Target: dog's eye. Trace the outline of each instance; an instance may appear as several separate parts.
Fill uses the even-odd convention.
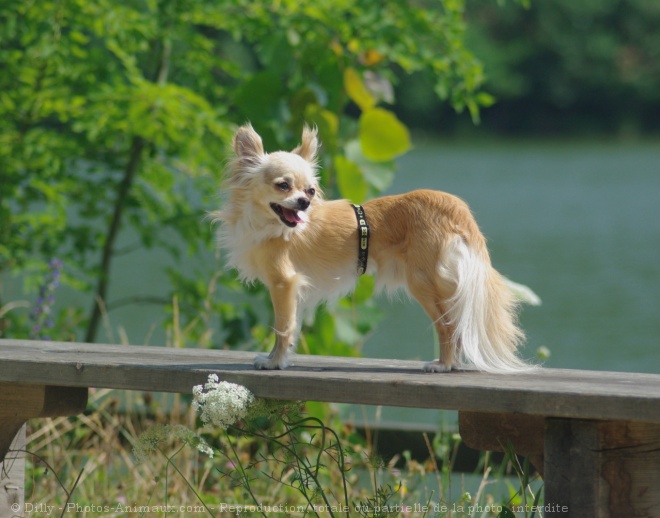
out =
[[[284,181],[276,183],[276,187],[281,190],[284,191],[288,191],[290,190],[290,186],[288,182]]]
[[[308,196],[312,197],[314,196],[316,192],[315,188],[311,187],[309,188],[308,188],[306,192],[307,192]]]

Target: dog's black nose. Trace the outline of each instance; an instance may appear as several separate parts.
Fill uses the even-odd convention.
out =
[[[305,198],[306,197],[302,197],[297,200],[297,202],[298,208],[301,210],[305,210],[309,207],[310,203],[309,199]]]

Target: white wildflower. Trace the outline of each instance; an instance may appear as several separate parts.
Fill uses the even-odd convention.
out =
[[[255,400],[254,396],[248,389],[243,386],[227,382],[219,382],[217,374],[210,374],[207,384],[193,387],[193,409],[200,413],[200,418],[204,424],[211,424],[222,429],[225,429],[239,420],[243,419],[248,415],[249,407]]]

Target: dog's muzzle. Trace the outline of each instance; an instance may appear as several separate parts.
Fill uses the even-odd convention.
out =
[[[270,203],[271,208],[284,224],[291,228],[295,228],[298,224],[305,223],[305,219],[301,218],[301,212],[304,212],[311,204],[310,200],[304,197],[300,197],[296,202],[296,208],[294,209],[288,208],[276,203]]]

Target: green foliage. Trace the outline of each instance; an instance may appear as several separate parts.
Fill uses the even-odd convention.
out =
[[[201,210],[193,205],[183,186],[192,181],[183,176],[214,174],[223,155],[217,148],[217,139],[227,137],[230,131],[208,99],[184,86],[167,83],[167,72],[189,57],[166,51],[164,29],[159,27],[159,17],[167,16],[150,3],[146,9],[137,5],[69,1],[65,2],[5,6],[0,16],[14,31],[6,31],[1,41],[0,60],[7,73],[2,76],[3,101],[0,134],[3,167],[0,269],[18,273],[44,257],[57,253],[78,282],[75,286],[90,292],[100,277],[109,275],[109,265],[102,265],[98,252],[107,248],[109,255],[116,252],[109,229],[114,215],[118,213],[139,233],[142,246],[167,245],[163,235],[168,226],[186,237],[188,246],[199,246]],[[176,18],[177,13],[166,13],[173,27],[187,28],[185,22]],[[150,63],[161,61],[156,71]]]
[[[521,466],[512,444],[508,443],[506,446],[502,444],[505,454],[505,459],[512,467],[513,471],[518,479],[518,488],[511,484],[509,485],[510,499],[497,518],[515,518],[514,510],[521,513],[526,518],[533,518],[540,513],[539,508],[539,504],[543,488],[539,488],[535,494],[530,486],[531,474],[531,465],[529,457],[526,457],[523,464]]]
[[[476,0],[466,5],[469,47],[484,61],[487,89],[498,101],[494,108],[485,112],[483,128],[500,134],[504,131],[523,133],[535,132],[628,133],[658,132],[660,128],[658,113],[660,106],[660,3],[652,0],[554,1],[532,1],[526,10],[516,2]],[[431,109],[434,100],[404,78],[404,86],[411,111],[401,114],[405,120],[432,112],[436,118],[428,122],[437,128],[438,110]],[[445,129],[453,123],[450,115],[445,120]],[[426,82],[433,85],[433,78]]]
[[[179,312],[188,335],[195,342],[219,346],[264,340],[268,328],[256,325],[258,308],[267,306],[262,289],[239,289],[231,273],[213,275],[212,264],[198,272],[181,271],[183,254],[198,255],[214,246],[211,226],[202,222],[205,210],[215,209],[221,172],[235,125],[250,120],[264,138],[267,149],[290,148],[297,143],[304,122],[317,125],[323,144],[323,179],[328,193],[360,201],[385,189],[394,175],[394,158],[411,147],[407,128],[392,113],[395,78],[420,71],[432,77],[436,94],[459,110],[467,108],[476,121],[479,107],[489,99],[478,91],[483,79],[481,65],[464,46],[463,0],[442,0],[432,5],[366,0],[284,0],[275,3],[262,0],[161,0],[97,1],[67,0],[4,4],[0,8],[0,175],[0,274],[28,275],[55,255],[64,261],[64,282],[89,296],[90,314],[84,321],[87,341],[96,339],[102,308],[114,306],[107,298],[115,257],[143,249],[154,248],[171,258],[167,299],[174,301],[170,310]],[[308,343],[322,351],[338,342],[355,345],[371,327],[363,322],[342,325],[346,317],[326,313],[314,329]],[[18,337],[27,335],[26,314],[4,310],[3,333]],[[120,236],[137,239],[134,245],[120,248]],[[213,334],[208,323],[215,317],[222,332]]]

